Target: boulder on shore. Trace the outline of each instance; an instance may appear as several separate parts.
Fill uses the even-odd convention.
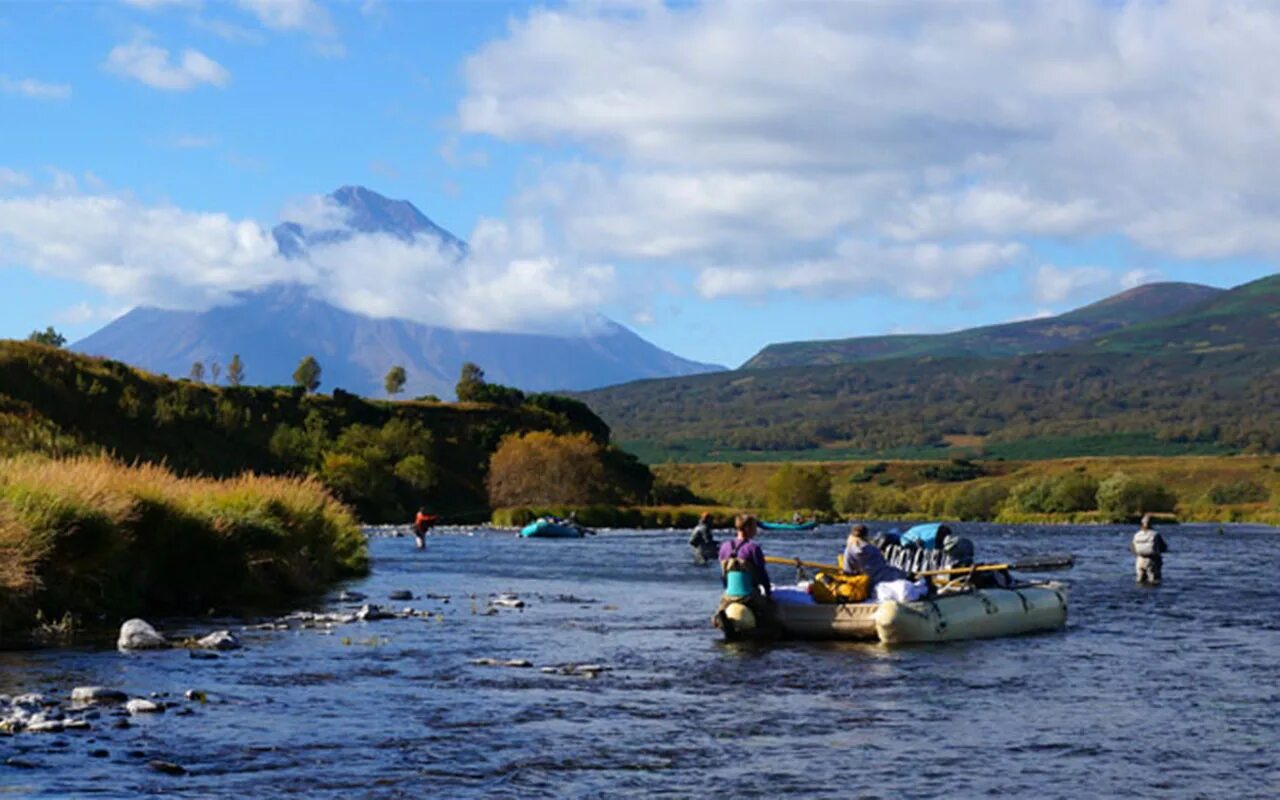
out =
[[[121,627],[117,644],[119,650],[123,651],[145,649],[154,649],[167,648],[169,644],[166,639],[144,620],[135,618],[125,622]]]

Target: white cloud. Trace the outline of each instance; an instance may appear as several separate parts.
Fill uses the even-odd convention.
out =
[[[20,96],[33,99],[54,100],[66,100],[72,95],[71,85],[49,83],[30,78],[14,79],[4,75],[0,75],[0,90],[6,94]]]
[[[1036,302],[1054,304],[1069,300],[1074,300],[1089,294],[1095,294],[1103,287],[1113,285],[1116,281],[1111,271],[1100,267],[1085,266],[1062,269],[1051,265],[1041,265],[1035,274],[1032,284],[1032,292]]]
[[[175,8],[199,8],[202,4],[201,0],[124,0],[125,4],[148,11],[154,11],[172,7]]]
[[[173,137],[169,140],[169,144],[172,148],[179,149],[206,149],[217,145],[217,138],[212,136],[191,134],[182,134]]]
[[[182,52],[180,60],[172,61],[168,50],[150,43],[145,37],[139,37],[128,43],[119,45],[111,50],[104,65],[107,70],[116,74],[135,79],[153,88],[171,91],[183,91],[192,89],[204,84],[222,87],[230,81],[230,73],[218,63],[202,53],[193,49],[187,49]]]
[[[553,163],[521,197],[522,211],[556,220],[567,242],[603,260],[649,260],[701,269],[700,287],[717,296],[791,286],[811,292],[872,284],[911,295],[925,290],[925,271],[904,282],[868,280],[859,266],[842,261],[842,242],[887,242],[951,253],[964,246],[1117,234],[1148,250],[1183,258],[1280,257],[1280,229],[1273,221],[1280,194],[1280,31],[1280,6],[1247,2],[1100,3],[1088,0],[1043,4],[995,0],[965,3],[584,3],[530,11],[467,60],[458,120],[461,131],[573,153],[571,163]],[[1072,270],[1041,277],[1030,262],[1028,277],[1045,296],[1069,295],[1097,274]],[[879,244],[869,260],[903,263],[891,244]]]
[[[22,265],[47,275],[83,282],[111,298],[111,307],[139,305],[198,309],[225,302],[236,292],[281,282],[300,283],[341,308],[381,317],[402,317],[438,325],[483,330],[560,330],[583,323],[584,315],[612,297],[616,280],[611,266],[570,260],[550,250],[540,225],[530,220],[482,221],[474,231],[468,256],[459,262],[457,251],[428,236],[407,242],[390,235],[359,233],[345,227],[345,214],[323,198],[300,198],[285,213],[314,227],[347,233],[312,246],[305,258],[282,258],[270,229],[258,223],[214,213],[192,212],[166,205],[147,205],[125,196],[79,193],[65,184],[55,192],[0,197],[0,249],[6,265]],[[67,321],[82,319],[90,311],[77,306],[65,311]]]
[[[236,5],[255,16],[261,25],[271,30],[285,32],[299,32],[311,35],[315,40],[314,46],[317,53],[326,58],[338,58],[346,55],[345,47],[338,39],[337,30],[326,8],[312,0],[236,0]]]
[[[0,165],[0,190],[10,187],[25,187],[31,184],[30,178],[26,174]]]

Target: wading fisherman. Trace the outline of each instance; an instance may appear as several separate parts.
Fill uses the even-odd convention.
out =
[[[1167,544],[1161,535],[1151,528],[1151,514],[1147,514],[1142,517],[1140,530],[1135,533],[1131,543],[1131,551],[1135,556],[1135,569],[1137,583],[1144,585],[1159,585],[1162,580],[1162,554],[1168,550]]]
[[[703,512],[688,541],[689,546],[692,550],[695,563],[699,565],[704,565],[716,557],[718,550],[711,527],[711,518],[709,512]]]
[[[754,618],[754,627],[765,633],[776,633],[776,619],[772,596],[772,584],[766,568],[764,553],[760,546],[753,541],[757,531],[757,521],[754,516],[742,514],[735,518],[736,537],[722,544],[719,553],[724,594],[714,619],[716,626],[724,628],[726,623],[725,610],[736,602],[750,609]]]
[[[413,530],[416,541],[416,545],[419,550],[425,548],[425,538],[426,534],[438,520],[438,516],[427,513],[425,507],[420,507],[415,517],[413,524]]]

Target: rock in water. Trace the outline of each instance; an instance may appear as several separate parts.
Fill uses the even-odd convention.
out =
[[[227,650],[238,649],[242,646],[240,640],[231,632],[227,630],[222,630],[210,634],[198,640],[196,644],[201,648],[217,650]]]
[[[71,702],[78,704],[85,705],[105,703],[119,703],[128,700],[126,693],[122,691],[99,686],[75,687],[71,694]]]
[[[413,593],[407,590],[395,590],[388,595],[389,599],[395,601],[404,601],[413,599]]]
[[[165,710],[164,706],[153,701],[139,698],[131,700],[126,704],[126,710],[131,714],[156,713],[161,713]]]
[[[168,647],[168,642],[150,624],[143,620],[134,618],[127,621],[122,625],[117,644],[119,650],[124,651],[143,649],[156,649]]]
[[[365,604],[356,614],[357,619],[363,621],[372,621],[393,618],[395,615],[382,609],[377,604]]]
[[[187,770],[183,767],[175,763],[159,760],[153,760],[148,763],[148,767],[155,771],[168,775],[179,776],[187,774]]]

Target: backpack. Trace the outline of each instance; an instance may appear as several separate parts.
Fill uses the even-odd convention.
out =
[[[1133,551],[1138,557],[1151,558],[1157,556],[1159,553],[1157,542],[1157,534],[1153,531],[1141,530],[1134,536],[1133,543]]]
[[[731,544],[731,550],[730,557],[721,562],[722,576],[725,586],[725,595],[739,597],[750,597],[756,593],[755,567],[751,562],[738,557],[738,551],[745,542],[735,539]]]

